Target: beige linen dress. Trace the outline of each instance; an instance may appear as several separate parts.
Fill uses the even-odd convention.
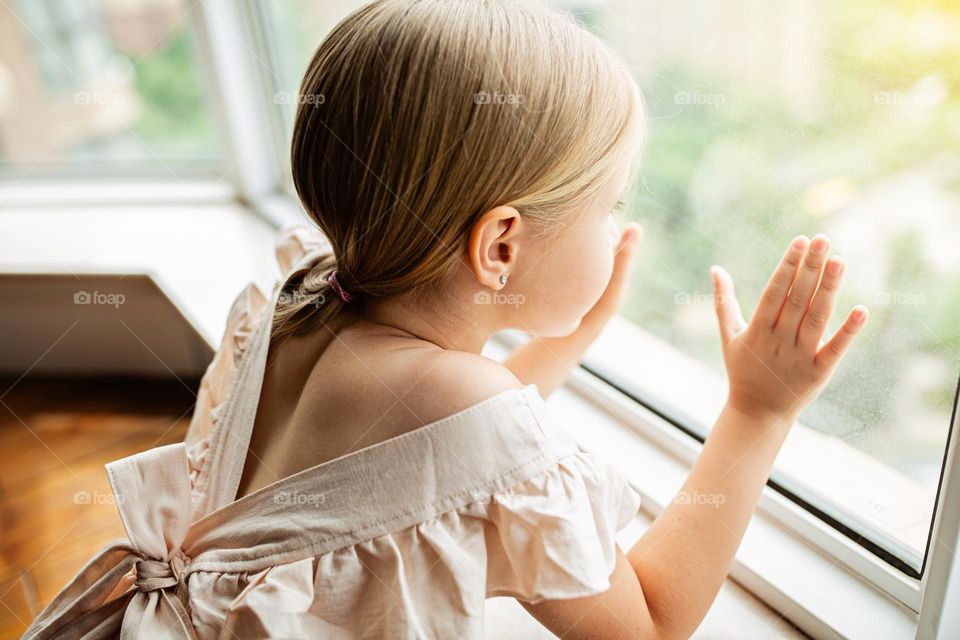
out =
[[[233,304],[221,347],[202,378],[197,407],[184,443],[160,447],[108,464],[107,472],[128,539],[114,542],[98,553],[45,609],[26,632],[25,638],[381,638],[482,638],[485,598],[506,594],[527,601],[579,597],[607,590],[615,561],[615,535],[637,512],[640,498],[615,469],[578,447],[550,416],[535,384],[505,391],[434,423],[290,476],[238,500],[236,494],[254,422],[268,350],[272,310],[282,290],[278,281],[268,297],[256,284],[249,285]],[[284,281],[329,248],[305,226],[283,230],[276,248]]]

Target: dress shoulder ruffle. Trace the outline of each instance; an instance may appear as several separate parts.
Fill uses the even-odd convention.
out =
[[[474,502],[409,527],[332,551],[323,555],[273,567],[248,576],[240,595],[219,605],[193,609],[197,628],[223,629],[221,637],[253,638],[270,637],[442,637],[483,638],[484,604],[487,597],[510,596],[529,602],[582,597],[607,591],[616,560],[616,536],[638,512],[641,498],[616,469],[592,454],[581,451],[565,457],[545,471]],[[209,581],[196,592],[235,594],[237,575],[205,573],[194,575],[193,581]],[[206,620],[202,610],[211,612]]]

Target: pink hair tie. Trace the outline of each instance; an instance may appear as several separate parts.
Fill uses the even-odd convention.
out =
[[[336,271],[333,271],[328,278],[328,283],[345,303],[352,300],[353,296],[344,290],[336,278]]]

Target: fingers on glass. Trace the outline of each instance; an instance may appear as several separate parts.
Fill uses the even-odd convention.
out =
[[[724,269],[715,266],[711,270],[714,281],[714,301],[720,327],[721,337],[724,344],[743,329],[746,324],[736,297],[735,290],[732,279]]]
[[[828,259],[825,264],[822,277],[813,299],[801,323],[797,339],[798,344],[811,352],[815,352],[825,333],[828,322],[834,310],[845,267],[843,259],[837,255]]]
[[[779,317],[776,323],[775,331],[785,336],[792,336],[796,337],[801,321],[805,315],[817,289],[827,257],[830,243],[828,237],[818,233],[811,241],[799,266],[790,291],[787,295]]]
[[[829,341],[823,344],[817,354],[816,359],[817,364],[828,369],[837,364],[867,321],[869,311],[864,307],[860,305],[853,308],[842,325]]]
[[[808,246],[809,240],[806,236],[799,236],[791,242],[767,284],[753,316],[759,327],[772,330],[784,304]]]

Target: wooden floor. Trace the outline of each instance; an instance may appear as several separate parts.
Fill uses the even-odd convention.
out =
[[[32,619],[97,550],[112,540],[125,535],[112,499],[103,464],[152,447],[183,440],[195,399],[197,381],[106,379],[82,380],[0,380],[0,638],[18,638]]]

